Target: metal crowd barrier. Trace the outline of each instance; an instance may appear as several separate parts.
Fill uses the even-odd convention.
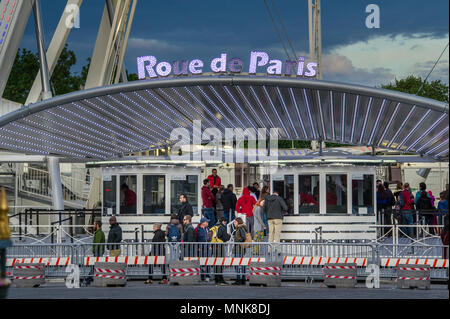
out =
[[[124,242],[115,244],[50,244],[16,245],[7,250],[7,271],[12,272],[12,262],[46,263],[46,276],[50,278],[67,278],[66,266],[70,264],[79,266],[81,278],[86,279],[93,276],[92,268],[95,262],[121,262],[127,264],[127,278],[132,279],[147,279],[150,272],[156,277],[168,276],[170,262],[184,260],[199,260],[201,267],[201,274],[207,278],[222,273],[227,280],[234,279],[240,272],[249,273],[249,263],[278,262],[283,265],[282,274],[283,279],[290,279],[311,281],[323,276],[323,266],[327,263],[357,263],[357,276],[362,279],[369,275],[366,271],[366,267],[371,264],[379,265],[381,278],[395,278],[395,264],[429,264],[432,268],[431,279],[448,280],[448,259],[443,259],[444,251],[449,246],[437,245],[399,245],[376,243],[263,243],[153,243],[149,242],[133,243]]]

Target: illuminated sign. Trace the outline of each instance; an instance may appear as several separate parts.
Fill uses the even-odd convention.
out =
[[[255,74],[262,70],[269,75],[279,75],[305,77],[311,78],[316,76],[318,64],[314,62],[306,62],[304,57],[299,57],[297,61],[285,61],[284,66],[282,60],[270,59],[269,55],[265,52],[252,51],[250,57],[250,63],[248,69],[248,74]],[[184,60],[171,63],[163,61],[159,63],[155,56],[143,56],[137,58],[137,66],[139,79],[162,77],[189,75],[187,74],[198,75],[204,73],[205,64],[201,59],[196,59],[189,61]],[[212,59],[209,64],[210,70],[214,73],[241,73],[244,69],[244,62],[239,58],[234,58],[228,59],[227,53],[222,53],[219,57]]]

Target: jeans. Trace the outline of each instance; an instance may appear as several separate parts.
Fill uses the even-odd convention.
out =
[[[269,233],[269,227],[268,223],[267,214],[264,214],[263,212],[263,220],[266,226],[266,230],[264,231],[265,235],[268,235]]]
[[[246,267],[244,266],[235,266],[236,271],[237,275],[237,281],[245,281],[246,279]],[[235,257],[243,257],[244,255],[243,253],[239,252],[235,252]]]
[[[210,228],[214,226],[215,224],[214,209],[212,208],[202,208],[202,212],[203,216],[209,220],[208,228]]]
[[[253,239],[254,235],[254,218],[252,215],[251,217],[247,217],[246,219],[247,223],[246,223],[248,230],[252,237]]]
[[[401,219],[401,223],[404,225],[413,225],[413,212],[409,211],[402,211],[401,214],[402,218]],[[401,231],[409,236],[409,237],[413,237],[414,233],[414,231],[412,227],[401,227]]]
[[[230,210],[224,212],[224,217],[226,218],[227,222],[227,224],[234,220],[235,218],[235,211],[234,209],[230,209]]]

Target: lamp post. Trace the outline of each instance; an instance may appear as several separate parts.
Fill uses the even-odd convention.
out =
[[[6,277],[6,248],[12,246],[12,242],[10,240],[10,231],[8,214],[9,210],[6,194],[4,187],[2,187],[0,194],[0,299],[6,298],[7,292],[9,287],[11,283]]]

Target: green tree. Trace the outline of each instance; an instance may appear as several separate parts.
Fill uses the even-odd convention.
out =
[[[8,81],[3,94],[4,98],[9,100],[24,104],[31,88],[37,73],[39,70],[39,61],[37,55],[26,49],[21,49],[16,56]]]
[[[35,78],[39,70],[39,59],[38,55],[26,49],[22,49],[17,53],[3,96],[4,98],[13,101],[24,104],[33,84]],[[87,75],[88,66],[83,67],[81,76],[71,70],[76,63],[76,57],[74,52],[66,45],[62,51],[50,81],[56,95],[64,94],[79,90],[84,86]]]
[[[394,83],[390,83],[386,85],[381,85],[382,88],[392,90],[398,91],[411,94],[416,94],[422,85],[423,84],[422,88],[418,95],[420,96],[429,98],[448,103],[449,101],[449,86],[444,83],[440,80],[436,80],[431,82],[426,82],[424,83],[421,77],[416,77],[411,75],[404,79],[397,80],[397,78]]]

